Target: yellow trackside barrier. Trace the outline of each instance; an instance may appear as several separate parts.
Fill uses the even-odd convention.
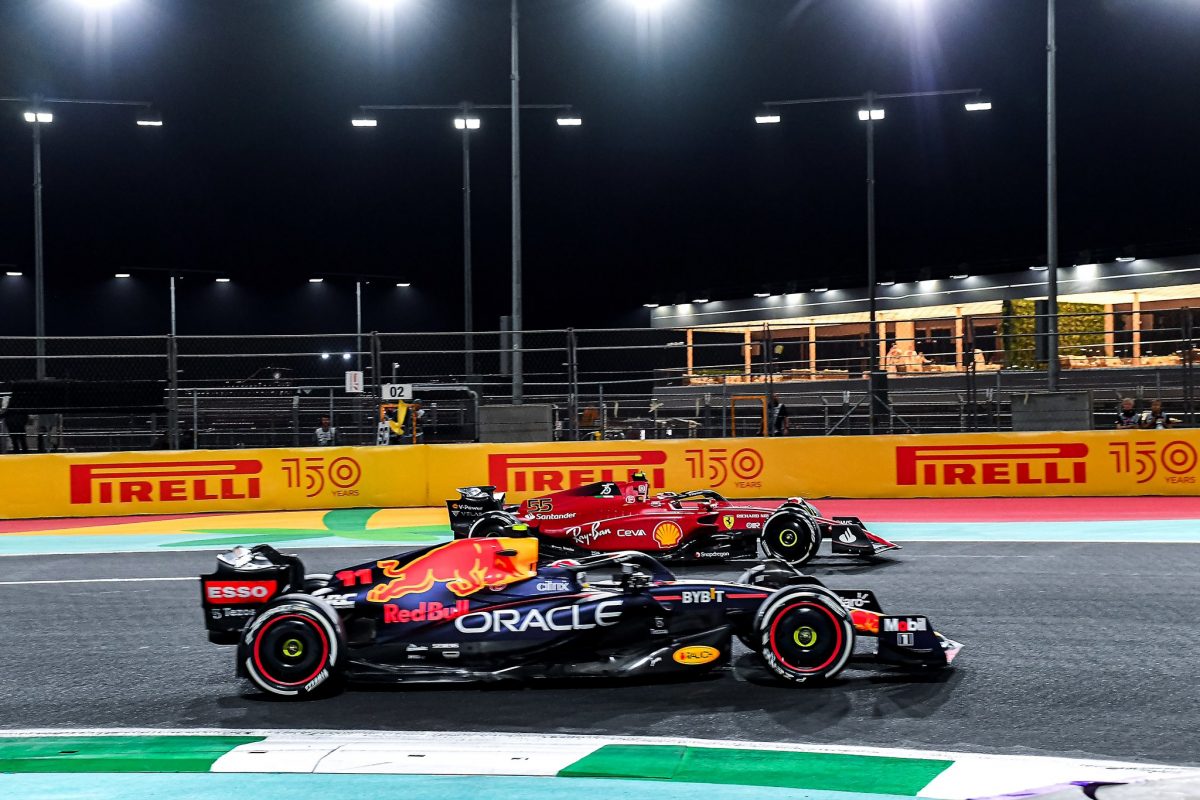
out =
[[[425,505],[425,448],[339,448],[283,449],[23,455],[0,456],[0,518],[15,518],[187,513],[214,511],[248,511]]]
[[[646,472],[655,490],[714,489],[730,497],[945,497],[1095,495],[1198,495],[1200,430],[1135,431],[851,437],[815,437],[585,442],[529,444],[439,445],[134,453],[22,455],[0,457],[0,517],[13,518],[440,505],[462,486],[492,484],[516,501],[591,482],[627,479],[633,472]]]

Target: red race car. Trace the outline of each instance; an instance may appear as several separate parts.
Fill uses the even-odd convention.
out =
[[[649,481],[640,473],[628,481],[605,481],[532,498],[518,505],[505,505],[503,493],[488,485],[459,489],[460,497],[447,503],[454,538],[509,536],[523,532],[538,537],[542,554],[555,557],[632,550],[650,553],[661,560],[716,561],[757,557],[761,546],[765,554],[793,565],[803,565],[817,554],[822,539],[830,540],[833,553],[870,557],[900,547],[869,532],[857,517],[824,518],[810,503],[798,497],[780,501],[737,502],[728,500],[713,490],[650,494]]]

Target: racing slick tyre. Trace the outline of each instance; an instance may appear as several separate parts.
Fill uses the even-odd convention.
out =
[[[838,674],[844,667],[854,649],[854,629],[848,611],[836,596],[824,589],[810,586],[781,590],[766,601],[756,616],[757,650],[770,670],[779,677],[796,683],[829,679]]]
[[[502,536],[519,536],[523,532],[511,530],[518,520],[510,514],[503,512],[490,512],[482,516],[472,524],[466,538],[490,538]]]
[[[274,695],[299,699],[334,690],[341,684],[345,649],[344,633],[336,611],[319,599],[300,594],[287,594],[274,600],[249,623],[240,639],[238,657],[245,675],[261,690]]]
[[[788,511],[778,512],[768,519],[763,529],[761,542],[767,554],[794,566],[804,565],[817,554],[821,540],[821,533],[817,524],[805,514]]]

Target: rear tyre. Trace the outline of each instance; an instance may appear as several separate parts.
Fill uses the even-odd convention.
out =
[[[770,555],[794,566],[804,565],[817,554],[821,540],[820,529],[812,519],[804,514],[792,512],[782,512],[771,517],[764,526],[761,541],[766,552]]]
[[[779,677],[794,683],[824,680],[835,677],[845,666],[854,648],[854,629],[848,613],[836,596],[817,586],[780,590],[764,604],[756,617],[755,625],[757,650],[770,670]]]
[[[277,696],[300,699],[335,690],[341,683],[345,653],[345,638],[337,613],[320,600],[303,595],[291,594],[278,598],[252,620],[245,630],[239,644],[239,661],[246,675],[259,689]]]
[[[501,513],[490,513],[480,518],[473,523],[468,532],[467,538],[491,538],[503,536],[520,536],[523,532],[511,530],[518,523],[517,519],[509,514]]]

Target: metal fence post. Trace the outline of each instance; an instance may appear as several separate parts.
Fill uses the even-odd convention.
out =
[[[1193,371],[1194,361],[1193,328],[1192,309],[1186,306],[1183,310],[1183,340],[1181,364],[1182,368],[1184,412],[1187,426],[1194,426],[1194,375]]]
[[[168,382],[167,409],[168,443],[171,450],[179,450],[178,370],[178,350],[176,337],[169,334],[167,338]]]
[[[371,357],[373,402],[369,412],[370,417],[367,426],[368,435],[374,430],[377,423],[376,416],[383,401],[383,365],[381,336],[378,331],[372,331],[370,335]],[[412,430],[416,431],[415,419]],[[367,443],[371,443],[370,439]]]
[[[567,429],[573,442],[579,440],[578,385],[578,349],[577,334],[573,328],[567,328],[568,379],[568,413],[570,417],[570,422]]]

